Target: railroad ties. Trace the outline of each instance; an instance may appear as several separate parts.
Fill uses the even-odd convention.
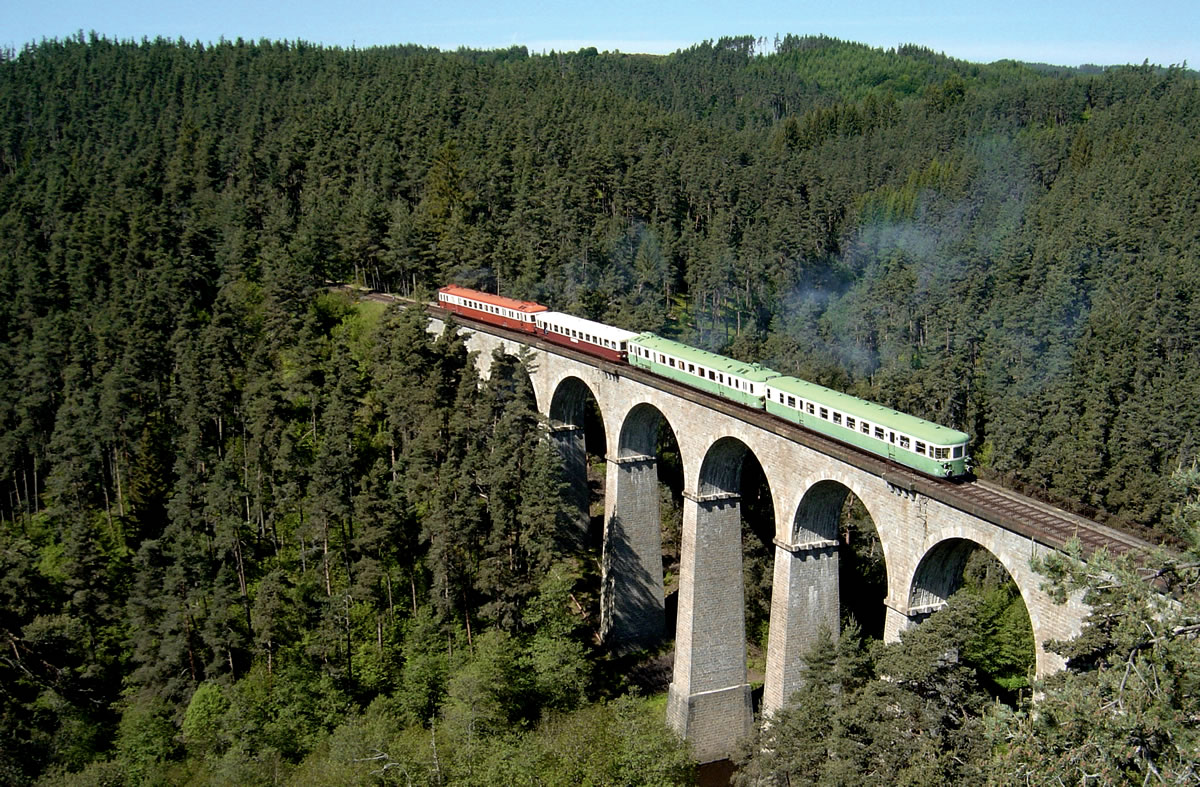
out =
[[[1153,545],[1137,537],[1055,508],[1049,505],[984,481],[977,481],[961,484],[952,492],[953,496],[964,498],[989,511],[999,514],[1001,519],[1011,522],[1023,521],[1039,533],[1039,540],[1051,546],[1060,548],[1074,538],[1078,539],[1086,555],[1103,548],[1115,556],[1149,551]]]

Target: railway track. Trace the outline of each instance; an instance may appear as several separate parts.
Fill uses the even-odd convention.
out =
[[[1148,553],[1154,545],[1138,537],[1062,510],[1038,500],[983,480],[954,480],[926,477],[907,468],[760,411],[669,380],[631,366],[613,363],[520,333],[484,324],[472,324],[472,329],[483,331],[598,367],[612,374],[629,378],[705,406],[777,434],[882,477],[889,483],[912,492],[918,492],[1052,548],[1060,549],[1073,539],[1078,539],[1087,555],[1104,548],[1113,556]],[[411,300],[379,293],[359,294],[374,301],[416,304]],[[450,314],[435,306],[427,306],[430,315],[445,320]]]
[[[1039,540],[1051,546],[1060,547],[1073,538],[1079,540],[1085,552],[1089,554],[1104,547],[1111,554],[1144,553],[1154,546],[1140,538],[1056,508],[1048,504],[985,481],[977,480],[961,484],[954,492],[1008,521],[1021,522],[1039,533]]]

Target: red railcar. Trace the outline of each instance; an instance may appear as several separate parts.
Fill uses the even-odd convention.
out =
[[[530,301],[521,301],[453,285],[448,285],[438,290],[438,305],[457,315],[509,329],[534,334],[536,330],[534,315],[547,311],[547,307]]]

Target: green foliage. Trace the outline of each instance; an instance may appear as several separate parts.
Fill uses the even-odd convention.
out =
[[[976,783],[986,756],[981,715],[989,700],[974,671],[961,657],[978,612],[972,596],[955,596],[955,601],[914,629],[903,632],[900,643],[877,645],[868,654],[856,626],[849,626],[835,646],[826,632],[805,659],[804,686],[766,723],[739,756],[738,784],[822,784],[864,781],[894,784]]]
[[[626,696],[607,703],[596,704],[573,713],[551,717],[536,731],[499,743],[486,760],[468,774],[464,782],[474,784],[494,784],[499,783],[563,785],[585,784],[608,785],[681,785],[693,783],[695,766],[686,745],[663,723],[660,707]]]
[[[163,764],[175,755],[178,746],[177,739],[178,731],[170,716],[170,708],[163,701],[150,698],[135,698],[126,708],[122,714],[115,746],[117,757],[129,782],[134,784],[153,783],[162,779]]]
[[[1084,562],[1077,557],[1052,557],[1044,567],[1060,593],[1081,593],[1091,610],[1080,637],[1053,647],[1067,659],[1067,670],[1044,681],[1044,696],[1033,708],[1005,717],[992,734],[998,753],[992,769],[1013,778],[1043,781],[1046,774],[1057,774],[1065,781],[1094,780],[1100,783],[1154,782],[1185,783],[1196,780],[1200,751],[1200,710],[1195,676],[1200,665],[1200,650],[1195,635],[1200,625],[1200,576],[1197,572],[1196,534],[1198,527],[1196,474],[1194,466],[1178,469],[1172,483],[1182,493],[1170,526],[1191,545],[1184,555],[1157,554],[1145,557],[1142,562],[1099,554]]]
[[[83,36],[40,43],[0,62],[0,594],[0,739],[0,781],[257,782],[304,776],[315,782],[517,778],[517,753],[585,782],[555,724],[642,729],[626,708],[586,708],[593,687],[588,632],[571,606],[576,577],[555,455],[543,438],[522,359],[499,358],[482,384],[458,336],[429,337],[421,310],[385,309],[326,292],[328,280],[348,280],[423,298],[448,278],[730,351],[972,432],[983,471],[1191,539],[1193,531],[1174,527],[1170,471],[1195,457],[1200,426],[1197,383],[1197,84],[1191,71],[1145,67],[1056,74],[1008,63],[969,65],[911,45],[885,51],[825,38],[783,37],[769,56],[752,37],[719,38],[662,58],[599,53],[441,52],[414,47],[332,51],[302,43],[119,41]],[[914,688],[925,680],[965,693],[958,668],[970,663],[1015,686],[1028,648],[1012,592],[991,588],[973,606],[979,635],[962,643],[958,666],[873,690],[903,711],[891,721],[860,708],[862,728],[884,734],[905,719],[920,728],[918,770],[907,775],[883,752],[837,760],[898,779],[963,777],[935,747],[965,753],[962,720],[938,733],[941,706]],[[586,755],[608,782],[686,779],[657,727],[643,752],[624,731]],[[1073,648],[1072,665],[1106,665],[1134,634],[1097,626]],[[351,750],[359,724],[391,759]],[[747,581],[757,593],[769,574],[757,563]]]
[[[1035,652],[1032,628],[1028,612],[1015,583],[997,560],[983,549],[977,549],[968,557],[964,570],[963,586],[959,592],[973,596],[976,602],[975,625],[972,635],[966,642],[963,654],[964,659],[978,670],[981,679],[995,692],[1010,700],[1016,691],[1028,688],[1035,666]]]
[[[222,717],[228,709],[229,703],[219,685],[206,681],[198,686],[189,703],[183,719],[181,730],[185,745],[198,756],[202,757],[210,753],[217,753],[221,728]]]

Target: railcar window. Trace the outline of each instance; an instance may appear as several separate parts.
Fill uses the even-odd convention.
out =
[[[845,425],[848,429],[854,430],[856,427],[856,419],[852,417],[847,417]]]
[[[787,396],[787,406],[793,408],[796,406],[795,402],[795,398],[792,396]]]
[[[821,418],[827,420],[829,420],[828,409],[822,406],[819,413]]]
[[[813,403],[810,402],[806,404],[806,407],[808,414],[815,414],[815,408]]]
[[[908,437],[901,435],[899,442],[901,448],[908,449],[910,448],[910,441]]]
[[[870,434],[871,426],[868,422],[864,421],[861,424],[861,432],[868,435]]]
[[[695,374],[695,368],[694,364],[689,363],[688,366],[688,372],[694,374]]]
[[[668,361],[670,367],[673,368],[675,367],[675,359],[671,357]]]
[[[960,446],[954,446],[953,451],[953,458],[957,459],[963,457],[963,446],[959,445]]]
[[[915,444],[915,450],[917,454],[926,455],[926,446],[924,442],[916,441]]]
[[[842,415],[835,411],[833,414],[833,422],[838,425],[841,425],[842,421]]]
[[[755,392],[755,387],[753,383],[749,383],[749,392],[752,394],[756,393]]]
[[[713,370],[709,370],[708,372],[708,376],[711,381],[715,381],[716,379],[716,374]]]

